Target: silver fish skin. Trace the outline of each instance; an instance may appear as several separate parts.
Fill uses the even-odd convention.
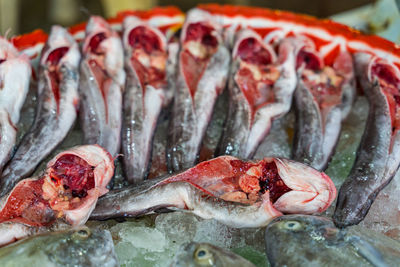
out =
[[[20,54],[12,44],[4,38],[0,36],[0,152],[0,174],[7,161],[11,158],[11,153],[16,141],[16,135],[17,131],[16,126],[19,120],[21,109],[29,89],[29,83],[31,75],[31,67],[29,59],[26,55]]]
[[[357,151],[355,162],[349,175],[341,187],[339,192],[336,209],[333,217],[335,224],[341,227],[357,224],[364,219],[376,197],[383,188],[392,180],[400,165],[400,134],[398,121],[399,107],[398,103],[400,86],[400,72],[395,65],[383,59],[364,53],[357,53],[355,56],[356,70],[357,75],[369,103],[369,112],[367,122],[361,142]]]
[[[249,261],[238,255],[226,249],[218,247],[208,243],[202,243],[190,242],[190,243],[182,245],[180,249],[176,253],[174,258],[169,266],[172,267],[200,267],[205,266],[228,267],[234,266],[241,267],[255,267],[255,265]]]
[[[204,135],[211,118],[216,100],[223,90],[228,76],[229,65],[230,61],[230,54],[222,39],[221,33],[222,28],[209,13],[196,9],[189,11],[181,33],[181,47],[179,53],[175,95],[172,110],[172,115],[169,128],[167,150],[167,159],[168,167],[171,172],[176,172],[191,167],[196,163]]]
[[[266,253],[271,266],[292,266],[296,267],[305,266],[373,266],[378,267],[399,266],[400,262],[400,243],[379,233],[358,227],[342,229],[336,228],[332,220],[323,217],[304,215],[286,215],[275,219],[266,227],[265,234]]]
[[[91,219],[102,220],[121,217],[136,217],[156,211],[161,208],[185,210],[205,219],[215,219],[225,224],[236,228],[265,226],[272,218],[282,215],[282,212],[291,213],[313,214],[326,210],[336,197],[336,190],[330,178],[306,165],[279,158],[266,158],[262,160],[253,162],[246,162],[230,156],[222,156],[211,160],[203,162],[181,173],[168,177],[147,180],[140,184],[113,191],[100,198],[95,209],[91,215]],[[262,179],[268,176],[267,180]]]
[[[50,154],[65,137],[74,123],[77,115],[77,109],[79,104],[78,87],[79,75],[78,68],[80,57],[78,45],[68,31],[60,26],[53,26],[47,42],[42,52],[39,69],[38,98],[38,105],[36,111],[36,116],[33,125],[25,135],[19,145],[18,148],[10,162],[6,165],[0,181],[0,196],[3,196],[11,190],[17,182],[29,176],[43,159]]]
[[[115,252],[112,238],[109,230],[93,229],[84,226],[63,231],[44,234],[25,239],[0,249],[0,265],[5,267],[20,266],[35,266],[39,267],[62,266],[101,266],[110,267],[119,266]]]
[[[309,39],[301,36],[294,39],[298,46],[296,60],[296,67],[298,78],[297,87],[294,94],[294,104],[296,117],[295,130],[292,153],[292,158],[297,161],[303,162],[321,171],[325,169],[333,153],[339,137],[341,128],[341,121],[348,115],[355,97],[355,76],[353,68],[353,61],[351,55],[346,51],[341,51],[336,57],[332,66],[325,66],[320,55],[315,49],[314,43]]]
[[[89,19],[86,29],[85,37],[82,47],[82,60],[80,66],[80,76],[79,91],[81,102],[79,115],[84,137],[83,144],[97,144],[103,147],[115,158],[119,152],[120,147],[122,116],[122,94],[125,82],[125,75],[123,59],[123,49],[121,40],[117,33],[111,29],[109,24],[102,18],[98,16],[93,16]]]
[[[150,161],[154,134],[159,116],[163,108],[167,106],[170,101],[175,69],[174,66],[169,66],[168,55],[168,47],[166,38],[163,33],[156,28],[150,26],[136,17],[129,16],[124,19],[123,25],[124,29],[122,38],[124,47],[125,67],[127,77],[123,101],[122,142],[122,149],[125,176],[130,183],[136,184],[143,180],[147,177],[150,165]]]
[[[230,155],[245,158],[252,158],[254,155],[259,145],[268,134],[273,120],[282,116],[290,110],[292,99],[292,95],[296,86],[297,79],[295,69],[295,50],[296,46],[291,42],[284,39],[279,48],[279,57],[278,59],[271,45],[266,44],[258,34],[249,29],[240,30],[236,35],[236,39],[232,54],[232,61],[228,89],[229,87],[229,112],[224,131],[218,150],[217,155]],[[252,88],[254,83],[256,88]],[[248,50],[252,50],[250,54]]]

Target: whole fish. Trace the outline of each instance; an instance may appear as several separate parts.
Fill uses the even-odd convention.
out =
[[[114,157],[119,153],[120,143],[120,137],[122,114],[122,93],[125,81],[125,72],[123,68],[123,49],[121,40],[117,33],[111,29],[109,24],[102,18],[98,16],[92,16],[89,20],[86,27],[86,35],[82,47],[82,59],[80,67],[80,77],[79,92],[81,100],[80,111],[80,121],[84,136],[83,144],[97,144],[103,147]]]
[[[173,79],[172,74],[169,70],[175,70],[171,67],[167,68],[168,60],[168,48],[166,38],[162,32],[133,16],[129,16],[124,19],[123,28],[123,42],[125,54],[126,86],[123,101],[122,145],[124,169],[126,177],[130,183],[138,183],[147,177],[152,148],[153,138],[158,118],[162,109],[170,102],[171,96],[171,84]]]
[[[0,197],[5,195],[14,187],[16,183],[30,175],[41,161],[50,154],[65,137],[74,123],[77,115],[77,109],[79,104],[78,89],[78,82],[79,78],[78,67],[80,56],[78,45],[67,30],[59,26],[53,26],[50,35],[41,55],[39,68],[38,97],[38,104],[36,112],[36,116],[33,124],[20,143],[18,148],[10,162],[6,165],[0,182]]]
[[[347,229],[337,229],[331,220],[322,217],[302,215],[287,215],[275,219],[266,227],[265,236],[266,252],[271,266],[360,266],[374,266],[378,267],[391,266],[399,266],[400,262],[400,243],[381,234],[359,228]]]
[[[325,64],[320,53],[316,49],[314,44],[310,39],[303,37],[298,37],[293,40],[298,46],[296,60],[296,67],[298,78],[298,83],[294,95],[294,102],[296,118],[295,133],[292,152],[294,160],[306,163],[319,170],[325,170],[338,140],[341,128],[341,121],[348,115],[355,97],[355,83],[353,67],[353,61],[350,53],[344,50],[339,52],[331,66]]]
[[[369,103],[369,114],[363,136],[356,155],[356,159],[348,177],[341,187],[338,197],[335,213],[333,217],[335,224],[341,227],[357,224],[364,219],[377,195],[392,180],[399,167],[400,159],[400,71],[395,65],[383,59],[364,53],[357,53],[355,56],[356,70],[357,75]]]
[[[16,141],[16,136],[17,130],[15,125],[18,123],[21,109],[29,89],[29,83],[31,75],[31,65],[28,57],[24,55],[20,55],[14,46],[4,38],[0,36],[0,174],[6,162],[10,159],[12,150]]]
[[[238,32],[232,54],[233,63],[231,65],[231,72],[229,82],[229,112],[224,131],[217,154],[224,155],[222,154],[237,156],[243,158],[252,158],[256,151],[259,145],[268,134],[273,120],[282,116],[290,110],[293,92],[296,86],[295,57],[295,50],[296,46],[290,41],[284,40],[279,47],[279,59],[278,59],[272,46],[266,44],[258,34],[249,29],[245,29]]]
[[[215,103],[218,96],[224,89],[228,74],[230,58],[229,52],[222,39],[221,33],[222,27],[217,23],[212,15],[204,11],[197,9],[189,11],[181,33],[181,46],[179,54],[177,75],[176,82],[176,90],[168,134],[167,157],[169,169],[174,172],[182,170],[193,166],[196,162],[201,146],[202,140],[212,115]]]
[[[28,238],[0,249],[0,265],[4,267],[35,266],[39,267],[62,266],[101,266],[110,267],[119,266],[115,252],[112,238],[109,231],[97,229],[93,230],[86,227],[80,227],[69,230],[51,233]]]
[[[329,177],[303,164],[280,158],[268,158],[254,162],[245,162],[229,156],[224,156],[203,162],[186,171],[168,178],[153,179],[134,187],[128,187],[110,192],[98,201],[96,208],[91,215],[91,219],[105,219],[121,217],[134,217],[143,215],[162,208],[168,208],[186,210],[200,217],[207,219],[213,218],[227,225],[238,228],[247,227],[258,227],[265,226],[271,218],[282,215],[282,212],[311,214],[324,211],[329,207],[336,195],[336,189]]]
[[[198,267],[205,266],[228,267],[234,266],[241,267],[255,267],[255,265],[242,257],[226,249],[221,248],[208,243],[197,243],[193,242],[181,246],[180,250],[176,253],[174,258],[169,267]]]
[[[40,230],[34,228],[49,227],[61,221],[73,226],[81,225],[85,223],[96,204],[98,197],[108,192],[106,187],[114,172],[114,165],[113,160],[110,154],[102,148],[96,145],[86,145],[72,148],[57,155],[48,163],[44,174],[39,177],[29,178],[19,182],[8,195],[4,196],[0,201],[0,223],[8,224],[8,230],[6,225],[0,228],[0,244],[6,244],[21,236],[33,234]],[[17,223],[23,224],[27,227],[18,227],[16,228],[12,225]]]

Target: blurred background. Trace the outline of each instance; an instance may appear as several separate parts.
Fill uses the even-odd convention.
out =
[[[373,2],[370,0],[270,0],[226,0],[218,1],[202,0],[200,1],[194,0],[90,0],[0,0],[0,31],[3,35],[8,29],[12,35],[28,32],[38,28],[48,31],[51,25],[57,23],[65,26],[69,26],[86,20],[90,14],[97,14],[107,17],[114,16],[119,10],[134,9],[147,9],[157,5],[163,6],[168,5],[176,5],[185,11],[195,6],[199,3],[225,3],[268,7],[276,9],[282,9],[309,14],[319,17],[326,17],[336,13],[355,8]]]
[[[287,10],[312,15],[321,18],[330,17],[338,21],[349,25],[365,32],[378,34],[395,42],[400,42],[400,16],[399,12],[400,0],[219,0],[105,0],[0,0],[0,34],[10,36],[30,32],[38,28],[48,31],[53,24],[59,24],[65,26],[70,26],[86,20],[92,14],[108,17],[114,16],[118,11],[130,9],[148,9],[155,6],[175,5],[185,11],[201,3],[234,4],[256,6]]]

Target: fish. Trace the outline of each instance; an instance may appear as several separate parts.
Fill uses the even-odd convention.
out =
[[[191,167],[197,162],[203,138],[211,118],[217,97],[221,94],[224,89],[227,80],[230,61],[230,53],[222,38],[222,28],[211,14],[196,8],[188,12],[186,19],[181,32],[180,49],[178,56],[178,61],[175,93],[168,134],[167,151],[167,162],[170,172],[177,172]]]
[[[209,266],[228,267],[232,266],[249,267],[255,267],[255,265],[249,261],[238,255],[226,249],[218,247],[208,243],[202,243],[190,242],[190,243],[182,245],[175,255],[174,258],[169,266],[172,267],[192,267]]]
[[[170,102],[172,97],[171,93],[175,70],[174,66],[166,67],[171,63],[166,36],[158,29],[150,26],[136,17],[129,16],[124,19],[123,26],[123,40],[126,76],[126,84],[123,99],[122,142],[122,157],[125,176],[130,183],[136,184],[147,178],[150,166],[150,161],[154,134],[159,116],[163,108],[167,107]]]
[[[73,226],[83,225],[96,205],[97,199],[109,191],[106,187],[114,173],[114,162],[110,154],[98,145],[84,145],[71,148],[58,154],[49,161],[43,174],[37,177],[28,178],[19,182],[9,194],[0,199],[0,224],[4,224],[0,232],[0,244],[6,244],[13,240],[22,236],[36,233],[37,228],[45,229],[60,222]],[[14,228],[13,224],[22,224],[26,226]],[[1,232],[8,232],[3,235]],[[12,229],[7,230],[7,226]]]
[[[82,45],[82,60],[80,64],[80,74],[79,91],[81,102],[79,113],[80,122],[83,133],[83,144],[97,144],[103,147],[115,158],[120,151],[122,116],[122,93],[124,89],[125,77],[122,42],[117,32],[113,31],[108,23],[102,18],[98,16],[92,16],[89,20],[86,26],[85,38]]]
[[[35,169],[43,159],[49,155],[65,137],[73,125],[77,116],[77,111],[79,103],[78,88],[79,75],[78,68],[80,57],[78,45],[68,31],[60,26],[52,26],[50,35],[44,48],[43,48],[40,60],[38,89],[37,92],[38,103],[34,122],[30,129],[24,136],[11,160],[5,167],[0,180],[0,197],[7,195],[18,182],[32,174]]]
[[[284,115],[290,110],[292,99],[292,95],[295,89],[297,79],[295,69],[295,46],[291,41],[283,40],[279,47],[279,59],[276,54],[273,47],[263,41],[259,34],[247,28],[245,28],[237,33],[232,55],[232,61],[228,89],[229,87],[229,110],[223,135],[218,148],[217,155],[230,155],[242,158],[252,158],[260,144],[270,131],[272,121]]]
[[[72,229],[51,233],[43,234],[25,239],[0,249],[0,266],[36,266],[40,267],[55,266],[102,266],[113,267],[119,266],[115,251],[111,234],[108,230],[100,229],[91,229],[84,226]]]
[[[378,267],[391,266],[399,266],[400,262],[400,243],[381,234],[365,229],[357,227],[352,229],[348,228],[344,229],[336,228],[332,220],[324,217],[305,215],[286,215],[275,219],[266,227],[265,236],[266,253],[271,266],[374,266]]]
[[[19,120],[21,109],[29,90],[29,83],[32,71],[29,59],[26,55],[20,54],[14,46],[6,39],[0,36],[0,152],[0,173],[12,154],[12,150],[16,142],[17,129],[16,126]]]
[[[303,164],[280,158],[267,158],[257,161],[242,161],[230,156],[222,156],[211,160],[200,163],[194,167],[175,175],[148,180],[141,184],[111,191],[99,200],[95,209],[90,216],[91,219],[100,220],[123,217],[136,217],[162,209],[183,210],[190,212],[204,219],[214,219],[229,226],[237,228],[265,226],[272,218],[279,216],[283,213],[298,213],[311,214],[321,212],[327,209],[335,198],[336,194],[335,186],[327,175]]]
[[[356,154],[356,158],[352,168],[347,178],[340,188],[336,208],[333,217],[335,224],[340,227],[344,227],[356,224],[363,220],[380,191],[392,180],[400,165],[400,108],[399,104],[400,96],[400,71],[394,64],[381,58],[365,53],[357,53],[355,56],[356,73],[369,103],[369,111],[367,121],[361,141]]]
[[[355,78],[353,66],[353,60],[351,54],[345,50],[340,51],[334,59],[333,64],[329,65],[324,63],[321,53],[317,52],[315,45],[311,40],[303,36],[299,36],[293,40],[298,45],[296,58],[297,86],[294,95],[294,107],[296,116],[295,131],[292,152],[292,158],[297,161],[303,162],[321,171],[326,168],[333,153],[339,137],[341,128],[341,121],[347,117],[355,98]]]

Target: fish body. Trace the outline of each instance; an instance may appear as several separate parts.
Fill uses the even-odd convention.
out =
[[[79,49],[77,44],[67,30],[59,26],[53,26],[50,35],[41,55],[39,71],[38,94],[38,105],[36,111],[36,116],[33,125],[25,135],[19,145],[18,148],[10,162],[5,166],[4,171],[0,180],[0,197],[11,191],[17,182],[29,176],[43,159],[50,154],[65,137],[74,123],[77,115],[77,109],[79,104],[78,89],[78,83],[79,77],[78,68],[80,57]]]
[[[291,104],[293,92],[296,86],[295,57],[295,45],[291,42],[284,40],[280,46],[278,59],[271,45],[265,43],[259,35],[250,29],[245,29],[238,32],[232,54],[232,60],[230,77],[228,86],[229,90],[229,111],[223,136],[221,140],[217,154],[222,155],[230,155],[242,158],[252,158],[261,142],[269,132],[273,120],[282,116],[289,111]]]
[[[357,224],[364,219],[377,195],[393,178],[399,167],[400,161],[400,143],[399,120],[400,108],[398,100],[400,97],[400,72],[396,66],[384,60],[365,53],[357,53],[355,57],[356,69],[357,75],[369,103],[369,112],[367,121],[363,136],[356,155],[356,159],[349,175],[345,182],[341,186],[336,208],[333,218],[336,224],[341,227]]]
[[[24,55],[20,55],[15,47],[3,37],[0,37],[0,141],[0,173],[10,156],[16,141],[16,126],[19,120],[21,109],[29,89],[29,83],[31,75],[31,65],[28,57]]]
[[[61,266],[101,266],[110,267],[119,266],[117,260],[111,235],[108,230],[92,229],[85,227],[78,227],[69,230],[39,235],[25,239],[0,249],[0,265],[5,267],[34,266],[40,267]]]
[[[168,178],[161,178],[147,181],[142,184],[112,191],[100,199],[90,218],[101,220],[120,217],[137,217],[164,208],[186,210],[206,219],[215,219],[227,225],[238,228],[247,227],[264,227],[270,219],[286,213],[302,213],[309,214],[321,212],[330,206],[335,197],[336,191],[334,186],[329,177],[303,164],[284,159],[270,158],[255,162],[245,162],[229,156],[224,156],[203,162],[186,171]]]
[[[346,51],[341,51],[336,57],[334,63],[330,66],[324,64],[322,56],[316,51],[314,43],[309,39],[301,37],[297,37],[293,41],[297,43],[296,66],[298,78],[297,87],[294,94],[294,104],[296,112],[295,136],[294,136],[292,156],[294,160],[306,163],[319,170],[325,170],[338,140],[341,128],[341,122],[348,114],[354,100],[355,94],[353,63],[351,55]]]
[[[29,235],[33,234],[41,228],[46,228],[61,222],[74,226],[83,225],[87,220],[89,215],[95,207],[98,197],[108,192],[106,187],[114,172],[114,167],[113,160],[109,153],[102,148],[96,145],[84,145],[75,147],[60,153],[53,158],[47,165],[45,172],[39,177],[28,178],[19,182],[10,193],[4,196],[0,201],[0,223],[4,225],[0,229],[3,232],[7,232],[7,227],[11,228],[7,234],[0,235],[0,244],[6,244],[25,235]],[[13,224],[21,224],[27,226],[14,228]]]
[[[222,39],[221,33],[222,28],[209,13],[196,9],[189,11],[181,32],[181,46],[178,58],[178,66],[176,82],[176,88],[168,135],[167,156],[168,164],[170,171],[175,172],[186,169],[193,166],[196,162],[201,146],[202,141],[213,112],[215,102],[217,98],[224,89],[228,74],[230,59],[230,54]]]
[[[129,182],[136,184],[146,178],[148,173],[150,162],[152,148],[153,138],[158,119],[161,111],[170,101],[172,76],[174,72],[173,66],[167,66],[169,57],[166,37],[156,28],[152,27],[135,17],[129,16],[124,21],[124,27],[123,42],[125,54],[126,86],[124,94],[123,103],[122,146],[124,169],[125,174]]]
[[[125,82],[125,75],[123,59],[123,49],[121,40],[117,33],[111,29],[109,24],[102,18],[98,16],[92,16],[89,20],[86,27],[86,34],[82,48],[82,60],[80,64],[80,75],[79,92],[81,100],[80,111],[80,120],[84,136],[83,140],[84,144],[97,144],[103,147],[114,157],[119,153],[120,145],[120,135],[122,120],[122,94]]]
[[[302,215],[286,215],[275,219],[267,226],[265,233],[266,252],[271,266],[378,266],[382,267],[387,266],[398,266],[400,263],[400,243],[381,234],[357,228],[351,229],[342,229],[336,228],[332,220],[322,217]]]
[[[191,242],[191,243],[182,245],[179,251],[176,253],[174,258],[169,267],[198,267],[205,266],[228,267],[232,266],[245,267],[255,267],[255,265],[250,262],[242,257],[226,249],[221,248],[208,243],[199,243]]]

